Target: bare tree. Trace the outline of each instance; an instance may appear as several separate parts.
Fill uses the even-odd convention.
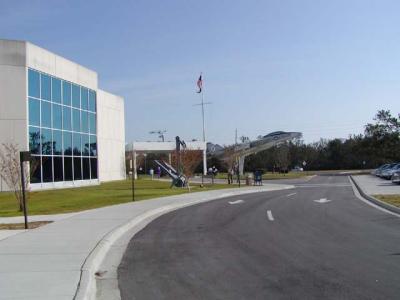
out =
[[[222,159],[223,163],[226,168],[228,172],[228,184],[234,183],[233,182],[233,178],[235,171],[237,167],[237,162],[238,158],[235,154],[235,146],[226,146],[224,150]]]
[[[190,192],[190,183],[189,185],[190,180],[193,176],[196,168],[197,168],[200,163],[202,159],[202,151],[198,150],[189,150],[183,149],[185,150],[181,150],[180,154],[181,160],[181,165],[182,171],[185,176],[187,181],[186,185]]]
[[[289,157],[289,149],[287,144],[285,143],[276,148],[276,162],[279,167],[283,172],[287,172],[289,165],[290,162]]]
[[[22,185],[21,180],[19,150],[18,144],[10,143],[2,143],[0,150],[0,175],[3,181],[7,184],[8,188],[12,190],[19,206],[19,210],[22,211],[23,209]],[[30,174],[33,174],[37,167],[39,163],[31,161],[30,167],[26,161],[24,166],[25,184],[25,189],[28,190],[29,186],[30,178]]]

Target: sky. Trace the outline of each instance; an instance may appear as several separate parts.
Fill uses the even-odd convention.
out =
[[[313,142],[323,138],[346,138],[351,134],[360,134],[379,109],[388,109],[397,115],[400,111],[400,1],[372,0],[259,0],[202,0],[74,1],[0,0],[0,38],[26,40],[98,72],[100,88],[124,97],[126,141],[144,141],[157,140],[157,136],[148,133],[153,130],[167,130],[166,139],[171,140],[178,135],[187,140],[202,139],[201,107],[195,105],[202,100],[196,92],[196,82],[201,71],[204,79],[204,101],[213,103],[205,107],[206,136],[208,141],[223,144],[234,143],[236,128],[239,136],[247,136],[251,139],[278,130],[302,132],[305,142]]]

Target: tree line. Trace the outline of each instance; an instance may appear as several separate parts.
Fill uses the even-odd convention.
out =
[[[314,170],[353,169],[374,168],[385,163],[394,162],[400,162],[400,114],[393,116],[389,110],[379,110],[376,115],[373,123],[369,123],[365,125],[364,134],[352,135],[345,139],[322,139],[317,142],[307,144],[300,140],[286,143],[255,154],[246,158],[245,166],[245,170],[249,172],[259,169],[271,171],[286,171],[298,166],[303,168],[303,162],[306,162],[305,169]]]

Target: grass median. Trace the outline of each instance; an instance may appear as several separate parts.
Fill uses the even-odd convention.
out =
[[[372,195],[376,198],[387,203],[397,207],[400,207],[400,194],[398,195]]]
[[[90,209],[130,202],[132,201],[131,180],[123,180],[104,183],[94,186],[75,188],[29,192],[28,211],[30,215],[38,215],[55,214],[75,212]],[[135,181],[135,200],[137,201],[166,196],[184,194],[190,192],[185,188],[170,188],[170,182],[142,179]],[[0,217],[20,216],[21,212],[18,211],[17,202],[12,193],[0,193]],[[229,188],[233,188],[231,185],[223,184],[208,185],[201,187],[197,184],[191,184],[191,192],[195,192]]]

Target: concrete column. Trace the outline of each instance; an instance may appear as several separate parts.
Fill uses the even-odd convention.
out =
[[[168,161],[169,165],[172,165],[172,153],[168,153]]]

